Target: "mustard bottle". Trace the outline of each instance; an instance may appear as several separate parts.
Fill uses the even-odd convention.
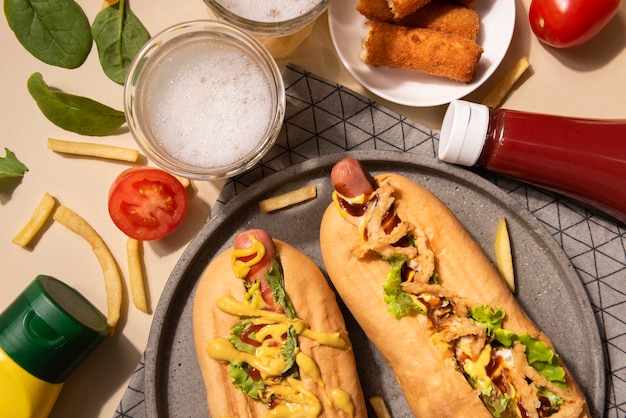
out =
[[[106,320],[102,313],[77,291],[51,276],[39,275],[29,285],[0,315],[0,410],[3,416],[15,418],[46,418],[50,413],[66,379],[82,362],[108,335]]]

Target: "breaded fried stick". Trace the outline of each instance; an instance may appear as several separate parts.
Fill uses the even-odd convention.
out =
[[[401,19],[413,13],[422,8],[431,2],[431,0],[359,0],[357,6],[357,10],[362,14],[369,19],[379,21],[392,21],[395,19]]]
[[[391,22],[394,20],[394,16],[390,9],[388,0],[359,0],[357,7],[357,11],[369,20],[387,22]]]
[[[361,58],[366,64],[381,67],[386,67],[410,70],[432,75],[444,77],[460,82],[469,83],[473,80],[483,49],[475,42],[459,36],[422,28],[412,28],[381,22],[366,22],[367,34],[364,40]]]
[[[360,0],[357,6],[357,10],[369,20],[393,23],[411,27],[419,27],[437,30],[448,33],[456,34],[472,40],[476,40],[480,25],[478,13],[474,10],[455,2],[451,2],[443,0],[434,0],[415,12],[401,19],[394,19],[393,15],[389,9],[387,0]]]
[[[413,13],[430,2],[432,0],[387,0],[389,8],[395,19],[399,19],[409,15],[409,14]]]
[[[459,4],[442,1],[433,1],[416,12],[402,19],[397,20],[393,23],[411,27],[421,27],[458,35],[474,41],[476,40],[480,25],[478,13],[474,10],[465,6]]]

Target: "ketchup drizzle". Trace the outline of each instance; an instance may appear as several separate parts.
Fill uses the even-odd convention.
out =
[[[368,207],[370,202],[378,198],[374,197],[373,199],[362,204],[352,203],[349,202],[339,196],[338,200],[341,207],[345,212],[352,216],[359,217],[363,215]]]
[[[261,346],[261,343],[255,339],[250,337],[250,334],[258,332],[263,326],[263,325],[258,324],[256,325],[252,325],[246,328],[242,333],[240,337],[241,341],[243,342],[254,346],[257,347]]]

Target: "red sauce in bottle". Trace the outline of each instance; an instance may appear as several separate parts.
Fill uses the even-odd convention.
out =
[[[484,106],[458,101],[452,103],[446,115],[442,132],[439,158],[445,161],[483,167],[492,172],[503,174],[559,193],[594,207],[626,224],[626,120],[601,120],[545,115],[502,109],[493,111]],[[463,117],[464,109],[454,107],[471,105],[468,125],[475,122],[471,118],[479,118],[482,125],[479,129],[468,129],[461,138],[451,125],[456,116]],[[467,148],[447,156],[443,147],[454,145],[454,141],[470,142],[471,158],[464,154]]]

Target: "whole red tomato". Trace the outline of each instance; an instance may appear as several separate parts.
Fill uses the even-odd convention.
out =
[[[619,8],[621,0],[532,0],[529,11],[529,19],[531,28],[540,41],[558,48],[566,48],[579,45],[591,39],[613,18]]]

